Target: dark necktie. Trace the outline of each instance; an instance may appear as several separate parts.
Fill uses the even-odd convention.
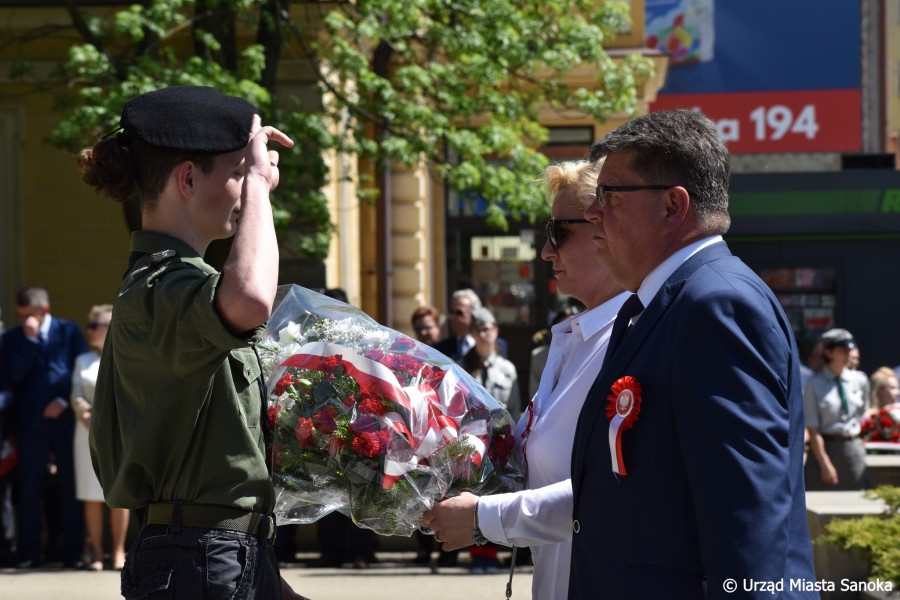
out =
[[[837,375],[836,380],[836,384],[841,403],[842,410],[842,414],[849,414],[849,407],[845,388],[844,388],[841,377]]]
[[[643,311],[644,307],[637,294],[632,294],[623,305],[615,320],[607,350],[604,360],[604,366],[608,363],[611,357],[624,338],[628,330],[631,319]]]

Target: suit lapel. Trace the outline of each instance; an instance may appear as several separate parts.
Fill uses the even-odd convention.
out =
[[[573,448],[572,465],[573,486],[577,488],[583,475],[587,450],[594,436],[603,436],[603,448],[607,447],[608,426],[606,416],[607,397],[614,382],[619,378],[629,374],[627,369],[634,356],[647,340],[661,318],[669,309],[686,282],[697,269],[714,260],[732,256],[725,243],[718,243],[702,250],[687,260],[670,276],[627,334],[616,352],[608,361],[598,375],[588,393],[578,420]],[[604,468],[611,470],[611,459],[607,450],[602,457],[592,456],[591,460],[601,460]],[[641,410],[652,410],[652,405],[643,404]]]

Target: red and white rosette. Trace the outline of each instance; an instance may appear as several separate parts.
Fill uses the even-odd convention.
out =
[[[619,379],[612,385],[606,408],[607,417],[610,421],[609,432],[609,445],[613,472],[623,476],[627,474],[621,448],[621,442],[623,433],[634,426],[634,422],[637,421],[642,401],[640,384],[634,377],[626,376]]]

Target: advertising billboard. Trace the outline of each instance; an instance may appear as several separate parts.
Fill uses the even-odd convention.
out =
[[[770,153],[857,152],[861,151],[861,9],[859,0],[846,0],[824,3],[819,0],[755,0],[751,2],[716,2],[712,0],[646,0],[646,44],[670,55],[669,77],[650,111],[678,108],[698,109],[717,124],[721,136],[733,154]]]

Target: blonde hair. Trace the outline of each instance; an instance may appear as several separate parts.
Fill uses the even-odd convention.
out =
[[[881,408],[878,396],[879,389],[887,386],[889,379],[893,378],[898,379],[897,375],[894,370],[887,366],[883,366],[874,371],[870,377],[870,394],[871,400],[869,405],[873,408]]]
[[[595,200],[597,180],[604,159],[602,158],[595,162],[591,162],[583,160],[567,161],[548,166],[542,174],[541,179],[546,182],[548,193],[548,201],[551,205],[557,194],[564,188],[574,187],[575,195],[585,208]]]
[[[94,305],[90,310],[89,315],[89,320],[93,320],[97,317],[103,314],[108,314],[111,316],[113,308],[112,304],[102,304],[98,305]]]

